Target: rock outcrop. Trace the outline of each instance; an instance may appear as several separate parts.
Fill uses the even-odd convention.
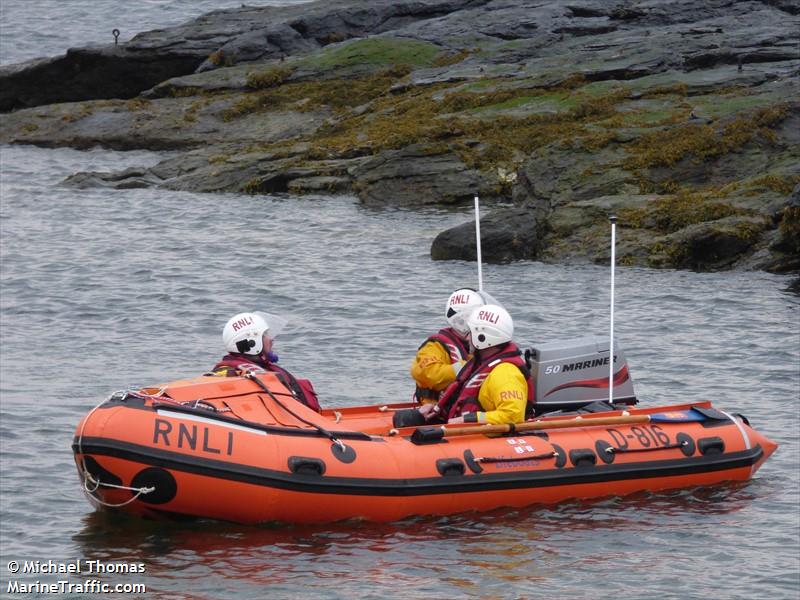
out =
[[[298,5],[216,11],[177,27],[142,33],[123,45],[72,49],[63,56],[0,68],[0,142],[90,148],[177,150],[154,167],[123,172],[75,174],[67,184],[259,193],[348,193],[373,206],[469,205],[477,193],[492,207],[482,224],[484,259],[496,261],[527,259],[570,262],[607,261],[607,216],[617,214],[620,231],[619,259],[623,264],[702,270],[739,268],[794,272],[800,268],[797,186],[800,181],[800,63],[797,41],[800,13],[793,2],[774,0],[707,3],[701,0],[622,0],[610,4],[555,0],[379,0],[370,3],[338,0]],[[471,223],[436,236],[430,251],[434,259],[475,259]]]
[[[310,52],[332,43],[391,30],[419,20],[435,18],[475,4],[486,4],[488,0],[427,0],[423,2],[396,2],[392,0],[375,0],[366,4],[352,0],[336,0],[309,4],[270,7],[246,7],[215,11],[177,27],[140,33],[127,43],[71,49],[62,56],[0,68],[0,111],[50,104],[97,99],[133,98],[167,79],[247,62],[267,61]]]

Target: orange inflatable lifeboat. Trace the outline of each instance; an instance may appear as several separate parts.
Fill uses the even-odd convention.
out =
[[[603,412],[541,415],[514,427],[482,425],[395,427],[395,414],[412,406],[408,404],[343,408],[316,413],[297,402],[274,374],[227,378],[205,376],[153,388],[117,393],[94,409],[78,424],[73,446],[78,471],[91,501],[100,507],[111,507],[141,516],[210,518],[245,523],[269,522],[320,523],[348,519],[391,521],[414,515],[439,515],[559,502],[570,498],[590,498],[748,480],[778,446],[751,428],[746,418],[714,409],[708,401],[640,409],[620,402]],[[576,378],[572,388],[601,387],[591,378]]]

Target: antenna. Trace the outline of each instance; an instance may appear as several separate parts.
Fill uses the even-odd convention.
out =
[[[614,214],[609,217],[611,224],[611,275],[610,298],[610,344],[609,351],[610,355],[609,382],[609,403],[613,404],[614,372],[614,309],[615,287],[615,256],[616,234],[616,221],[617,217]]]
[[[482,251],[481,246],[480,223],[479,198],[476,194],[474,198],[475,228],[476,232],[477,263],[478,267],[478,291],[483,292],[482,267]]]

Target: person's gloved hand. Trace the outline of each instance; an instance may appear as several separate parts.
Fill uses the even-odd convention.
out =
[[[432,419],[439,414],[439,409],[437,405],[432,403],[426,403],[418,408],[419,411],[427,421]]]
[[[459,373],[462,368],[466,363],[467,362],[462,360],[451,364],[455,375],[457,377]]]

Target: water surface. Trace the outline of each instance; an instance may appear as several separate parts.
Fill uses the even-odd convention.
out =
[[[800,388],[797,296],[787,290],[790,277],[756,273],[701,274],[626,268],[617,272],[616,337],[627,353],[640,399],[646,404],[712,399],[718,407],[747,415],[755,427],[782,444],[752,482],[716,488],[451,517],[414,519],[389,525],[347,523],[315,528],[270,525],[249,527],[215,523],[161,524],[94,512],[82,495],[69,448],[79,418],[112,391],[202,373],[222,355],[221,330],[226,318],[242,309],[261,308],[288,315],[292,322],[276,346],[284,366],[313,380],[325,406],[405,400],[412,394],[408,365],[423,336],[441,325],[444,301],[452,288],[476,283],[475,263],[430,261],[428,251],[435,233],[470,218],[465,211],[378,211],[361,208],[353,198],[201,195],[153,190],[75,190],[58,185],[72,171],[150,164],[159,158],[152,154],[3,147],[0,215],[2,262],[1,326],[0,515],[3,560],[66,560],[143,561],[147,572],[134,578],[160,597],[193,598],[306,596],[327,597],[566,597],[671,598],[795,598],[800,568],[797,399]],[[518,340],[527,344],[587,334],[607,335],[609,268],[598,266],[569,267],[522,262],[484,268],[485,285],[516,317]],[[133,581],[114,574],[108,581]]]
[[[347,523],[315,528],[280,525],[247,527],[216,523],[157,523],[94,512],[81,491],[69,448],[77,421],[112,391],[202,373],[222,355],[221,330],[227,318],[239,310],[259,308],[289,315],[291,324],[276,346],[284,366],[313,380],[325,407],[408,399],[413,389],[406,369],[423,336],[441,325],[444,301],[453,288],[477,283],[474,263],[430,261],[429,246],[437,232],[470,219],[467,210],[367,210],[352,198],[203,195],[152,190],[74,190],[58,184],[72,172],[115,169],[156,163],[157,154],[1,147],[0,156],[0,594],[7,593],[9,560],[95,560],[146,564],[146,573],[134,576],[106,575],[103,581],[146,584],[148,598],[442,597],[539,598],[797,598],[800,588],[800,430],[797,407],[800,390],[800,300],[787,289],[793,278],[762,273],[703,274],[624,268],[617,271],[616,337],[627,353],[639,397],[645,405],[711,399],[719,408],[748,415],[752,425],[782,445],[751,483],[685,491],[443,518],[419,518],[386,525]],[[63,53],[69,46],[111,42],[110,30],[119,27],[125,40],[140,30],[177,24],[210,9],[237,6],[239,2],[200,1],[70,2],[6,0],[1,5],[0,63]],[[503,301],[516,320],[518,341],[528,344],[588,334],[607,335],[609,270],[602,266],[570,267],[523,262],[484,268],[485,287]]]

